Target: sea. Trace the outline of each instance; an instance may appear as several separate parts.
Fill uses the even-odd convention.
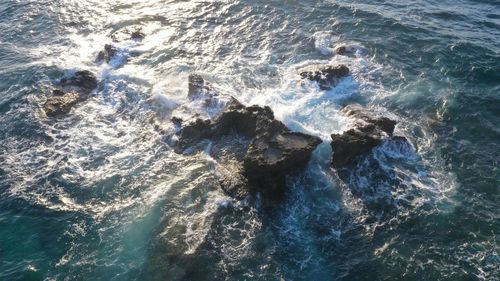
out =
[[[0,280],[164,280],[168,281],[243,280],[316,280],[355,280],[500,281],[500,8],[499,0],[203,0],[0,0]],[[265,204],[259,194],[252,200],[233,200],[222,191],[214,171],[214,161],[207,150],[179,153],[173,145],[177,129],[170,120],[175,111],[190,116],[202,109],[187,98],[189,74],[199,74],[222,95],[232,96],[246,105],[270,106],[276,118],[292,130],[320,137],[324,141],[314,152],[306,169],[287,177],[287,193],[280,204]],[[388,116],[398,122],[394,133],[409,140],[404,146],[385,141],[348,168],[331,168],[330,135],[351,129],[354,121],[340,112],[344,106],[357,103],[376,115]],[[89,99],[76,105],[68,114],[47,118],[42,111],[48,88],[79,70],[91,70],[100,81]],[[328,91],[299,77],[301,68],[316,65],[347,65],[352,73]],[[109,62],[96,63],[96,56],[109,43],[118,51]],[[143,40],[129,38],[136,29],[144,34]],[[218,110],[213,108],[204,113],[212,117]],[[338,46],[346,46],[347,53],[340,54]]]

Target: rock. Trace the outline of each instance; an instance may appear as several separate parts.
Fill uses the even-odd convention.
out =
[[[318,83],[321,89],[326,90],[330,89],[337,84],[339,79],[348,76],[350,72],[348,67],[344,65],[337,65],[333,66],[329,66],[315,67],[312,69],[301,71],[300,75],[303,79],[307,79],[311,81],[314,81]]]
[[[104,50],[99,52],[96,61],[99,62],[106,61],[108,64],[116,54],[117,53],[117,49],[113,46],[109,44],[106,44],[104,48]]]
[[[338,55],[345,55],[347,50],[347,47],[343,45],[339,45],[341,46],[338,46],[334,48],[334,52]]]
[[[76,105],[79,102],[88,98],[89,93],[97,87],[97,79],[93,73],[85,70],[86,71],[77,71],[73,76],[66,78],[60,79],[60,88],[56,88],[52,90],[52,94],[48,96],[46,101],[42,106],[47,116],[54,116],[69,113],[72,107]]]
[[[331,136],[332,140],[331,145],[333,152],[332,165],[336,167],[340,166],[345,165],[351,162],[358,156],[368,152],[374,147],[381,143],[381,139],[354,129],[352,129],[347,131],[342,134],[332,134]]]
[[[216,117],[211,120],[203,120],[199,118],[185,126],[178,132],[179,140],[179,146],[184,149],[190,146],[194,146],[203,139],[208,139],[213,143],[209,153],[216,161],[218,166],[216,173],[222,188],[229,196],[242,200],[246,195],[260,192],[270,199],[280,199],[286,191],[286,176],[304,168],[307,164],[313,151],[322,141],[317,137],[290,131],[283,123],[275,119],[273,112],[269,107],[253,106],[245,106],[231,96],[222,112]],[[189,81],[189,94],[191,98],[211,91],[199,75],[191,75]],[[208,98],[212,98],[218,95],[215,93]]]
[[[171,118],[171,120],[176,126],[180,126],[183,122],[182,118],[174,116],[174,117]]]
[[[352,57],[362,56],[366,54],[366,50],[363,47],[355,45],[346,44],[342,44],[334,47],[334,51],[336,55],[338,55]]]
[[[141,40],[145,38],[145,34],[140,30],[136,30],[131,33],[131,39],[136,40]]]
[[[60,84],[63,87],[74,89],[78,92],[82,94],[87,94],[96,88],[98,83],[96,76],[92,72],[85,70],[81,71],[77,71],[72,77],[61,79]]]
[[[222,159],[218,159],[219,164],[216,169],[216,175],[218,179],[221,189],[230,197],[239,199],[243,199],[250,195],[248,179],[244,176],[243,171],[243,166],[241,162],[234,158],[226,161]]]
[[[209,83],[206,82],[200,75],[196,74],[190,74],[188,78],[188,98],[192,100],[201,98],[210,99],[217,95],[218,94],[214,91],[213,91]]]
[[[249,181],[254,192],[260,191],[272,198],[280,198],[285,191],[286,185],[286,175],[298,170],[305,168],[310,159],[312,153],[321,142],[319,138],[301,133],[282,130],[271,135],[265,134],[254,139],[251,144],[244,158],[244,174]]]
[[[64,96],[66,93],[63,91],[59,89],[53,89],[52,94],[54,96]]]
[[[179,132],[179,145],[183,148],[190,146],[203,139],[211,136],[212,126],[210,120],[204,120],[198,117],[196,120],[183,127]]]
[[[356,128],[346,131],[342,134],[332,134],[331,136],[332,140],[331,145],[333,151],[332,166],[337,167],[351,163],[359,156],[368,153],[373,148],[381,144],[383,140],[392,137],[395,126],[397,122],[386,117],[376,117],[369,114],[367,110],[358,105],[348,105],[341,111],[348,116],[356,117],[358,121],[356,124]],[[393,137],[399,140],[403,137]]]
[[[48,97],[46,101],[43,105],[43,108],[47,116],[51,116],[51,117],[59,115],[69,113],[72,107],[78,103],[80,99],[80,94],[72,92],[68,93],[60,94],[64,92],[55,89],[55,95]]]
[[[364,122],[365,123],[358,125],[361,127],[367,124],[372,124],[378,129],[386,133],[391,136],[392,136],[395,126],[397,122],[386,117],[376,117],[371,114],[364,108],[358,104],[351,104],[353,105],[348,105],[342,109],[343,113],[348,116],[353,117]]]

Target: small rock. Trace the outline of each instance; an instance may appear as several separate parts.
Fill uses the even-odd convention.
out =
[[[56,116],[70,112],[71,108],[79,102],[88,98],[89,93],[97,87],[97,79],[92,72],[84,70],[85,71],[77,71],[73,76],[61,79],[59,84],[60,88],[56,88],[52,90],[52,94],[48,96],[46,101],[42,106],[47,116]]]
[[[314,67],[316,69],[301,71],[300,75],[303,79],[307,79],[311,81],[314,81],[318,83],[321,89],[326,90],[330,89],[337,84],[339,79],[348,76],[350,72],[348,67],[344,65],[337,65],[333,66]]]
[[[117,53],[117,49],[113,46],[109,44],[106,44],[104,48],[104,50],[99,52],[96,60],[99,62],[105,61],[108,63],[111,61],[116,54]]]
[[[89,71],[86,70],[82,71],[78,71],[72,76],[68,78],[64,78],[60,80],[60,85],[64,87],[78,88],[77,90],[82,93],[89,93],[96,88],[98,83],[95,75]]]
[[[338,55],[345,55],[347,50],[346,46],[342,45],[338,46],[334,49],[334,52]]]
[[[141,40],[145,38],[145,34],[140,30],[136,30],[131,33],[131,39],[136,40]]]
[[[346,115],[357,119],[356,128],[348,130],[342,134],[332,134],[331,136],[332,140],[331,145],[333,151],[332,162],[332,166],[337,167],[351,163],[355,159],[359,156],[368,153],[373,148],[381,144],[383,140],[392,137],[395,126],[397,122],[386,117],[377,117],[372,115],[366,109],[359,105],[356,104],[347,106],[341,111]],[[400,139],[403,137],[393,137],[396,139]]]
[[[66,93],[59,89],[55,89],[52,91],[52,95],[55,96],[64,96]]]
[[[182,118],[174,116],[174,117],[171,118],[171,120],[175,125],[180,126],[182,123],[183,122]]]

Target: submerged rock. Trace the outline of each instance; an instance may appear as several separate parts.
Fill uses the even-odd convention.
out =
[[[331,145],[333,151],[332,166],[337,167],[351,163],[357,157],[369,152],[375,147],[381,144],[384,139],[394,138],[399,141],[405,138],[399,137],[392,137],[395,126],[397,122],[386,117],[377,117],[369,114],[367,110],[358,105],[350,105],[345,107],[342,111],[345,115],[357,118],[356,128],[348,130],[341,134],[332,134],[331,136],[332,140]]]
[[[222,112],[212,120],[197,119],[187,124],[178,132],[179,140],[179,146],[184,149],[190,146],[194,146],[203,139],[211,140],[212,144],[210,155],[216,159],[220,166],[217,173],[222,189],[230,196],[242,200],[246,195],[261,192],[268,198],[277,199],[281,198],[286,190],[285,180],[287,175],[304,168],[307,164],[313,151],[322,141],[317,137],[290,131],[283,123],[275,119],[273,112],[269,107],[253,106],[245,106],[232,97]],[[212,90],[208,87],[200,76],[191,75],[189,82],[189,97],[204,95],[208,100],[213,98]]]
[[[79,102],[88,98],[89,93],[97,87],[97,79],[93,73],[89,71],[77,71],[73,76],[61,79],[60,84],[60,88],[53,89],[51,95],[48,96],[46,101],[42,106],[47,116],[54,116],[69,113],[72,107],[73,107]]]
[[[117,53],[117,49],[113,46],[109,44],[106,44],[103,50],[99,52],[97,58],[96,57],[97,62],[101,62],[105,61],[108,63],[111,61],[116,54]]]
[[[307,79],[311,81],[314,81],[318,83],[321,89],[325,90],[330,89],[337,84],[339,79],[347,76],[351,73],[348,67],[344,65],[336,65],[334,66],[319,66],[321,67],[316,66],[311,69],[307,69],[301,72],[300,75],[303,79]]]

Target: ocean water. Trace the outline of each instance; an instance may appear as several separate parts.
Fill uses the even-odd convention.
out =
[[[500,2],[496,0],[267,1],[53,0],[1,0],[0,13],[0,280],[454,280],[500,280],[500,171]],[[223,95],[233,95],[245,104],[270,105],[278,119],[294,130],[316,135],[324,139],[304,171],[287,179],[289,190],[283,203],[271,207],[259,200],[236,202],[220,191],[213,170],[214,160],[205,152],[176,154],[170,144],[175,129],[169,120],[172,114],[215,114],[217,107],[206,111],[186,99],[188,74],[199,73]],[[335,170],[330,167],[329,135],[351,128],[353,121],[339,113],[342,106],[355,102],[399,121],[395,133],[408,138],[409,144],[384,143],[352,168]],[[68,115],[47,119],[41,112],[45,89],[62,77],[82,68],[95,72],[101,82],[90,99],[77,105]],[[301,83],[298,68],[316,64],[345,63],[353,74],[341,81],[336,88],[325,92],[312,83]],[[118,47],[118,55],[108,63],[96,64],[95,58],[108,42]],[[142,41],[129,39],[125,30],[142,29],[146,36]],[[350,56],[335,54],[334,48],[339,45],[351,46]]]

